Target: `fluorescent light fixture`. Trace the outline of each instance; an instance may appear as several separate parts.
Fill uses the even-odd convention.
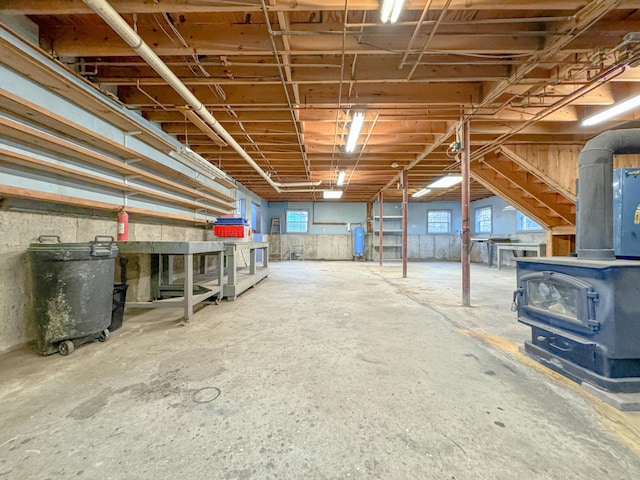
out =
[[[621,103],[615,105],[597,114],[587,118],[582,122],[582,126],[592,126],[631,110],[639,106],[640,106],[640,95],[637,95]]]
[[[404,0],[383,0],[383,1],[380,13],[380,21],[383,23],[392,22],[390,23],[395,23],[398,19],[404,3]]]
[[[339,199],[343,196],[343,191],[341,190],[324,190],[323,193],[323,198],[326,199]]]
[[[449,174],[451,175],[446,175],[436,180],[427,186],[429,188],[448,188],[460,183],[462,179],[461,175],[453,174]]]
[[[187,146],[180,146],[174,151],[169,152],[169,155],[182,163],[204,175],[216,178],[227,178],[226,174]]]
[[[355,113],[352,120],[350,125],[350,129],[347,141],[346,148],[346,152],[350,153],[354,151],[360,132],[364,122],[364,112],[359,111]]]
[[[187,146],[180,146],[174,151],[169,152],[170,156],[200,174],[208,178],[212,179],[230,189],[235,189],[236,186],[223,171],[219,169]]]
[[[427,188],[424,188],[412,194],[412,198],[413,197],[417,198],[425,195],[431,191],[431,190]]]
[[[346,174],[346,170],[343,169],[338,171],[338,177],[337,175],[336,185],[338,186],[342,186],[344,183],[345,178]]]

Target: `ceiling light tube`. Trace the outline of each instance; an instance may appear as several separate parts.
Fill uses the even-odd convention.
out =
[[[640,95],[637,95],[621,103],[614,105],[598,114],[589,117],[582,122],[582,126],[592,126],[612,118],[640,106]]]
[[[339,199],[343,196],[343,191],[341,190],[324,190],[323,193],[323,198],[326,199]]]
[[[412,194],[412,197],[417,198],[425,195],[431,191],[430,189],[426,188],[421,188],[423,189],[419,190]]]
[[[449,174],[451,175],[446,175],[436,180],[427,186],[429,188],[448,188],[454,186],[462,181],[461,175],[453,174]]]
[[[390,21],[391,23],[395,23],[398,19],[404,3],[404,0],[384,0],[381,7],[380,16],[380,20],[382,23],[386,23]]]
[[[336,182],[337,187],[338,186],[342,186],[344,183],[346,172],[343,168],[342,170],[339,170]]]
[[[350,153],[354,151],[360,132],[364,122],[364,112],[356,112],[353,117],[351,124],[346,146],[346,152]]]

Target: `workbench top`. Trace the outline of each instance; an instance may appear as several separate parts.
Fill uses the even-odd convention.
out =
[[[225,245],[223,242],[205,241],[181,242],[161,241],[127,241],[123,242],[117,242],[118,249],[121,254],[147,253],[152,254],[192,254],[221,252],[225,250]]]

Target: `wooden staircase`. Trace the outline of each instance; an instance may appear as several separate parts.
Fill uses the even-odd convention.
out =
[[[576,220],[574,196],[524,159],[508,148],[503,148],[471,163],[470,168],[471,174],[475,180],[545,228],[549,231],[547,243],[554,255],[567,255],[575,246],[575,228]]]

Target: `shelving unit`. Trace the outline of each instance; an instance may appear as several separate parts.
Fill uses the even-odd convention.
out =
[[[383,249],[390,249],[389,254],[384,257],[393,259],[401,257],[402,249],[402,215],[383,215],[383,241],[382,245]],[[380,217],[378,216],[374,216],[374,220],[373,231],[374,235],[373,244],[373,249],[379,249]]]

